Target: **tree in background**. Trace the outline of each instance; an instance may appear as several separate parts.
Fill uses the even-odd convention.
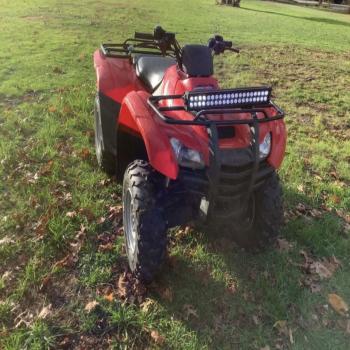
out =
[[[235,7],[240,7],[240,0],[222,0],[220,1],[221,5],[231,5]],[[218,1],[217,2],[218,4]]]

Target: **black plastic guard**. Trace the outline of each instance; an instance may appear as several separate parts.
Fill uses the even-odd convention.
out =
[[[117,152],[116,148],[116,134],[117,122],[119,115],[121,104],[109,97],[98,91],[98,95],[100,107],[101,119],[103,138],[105,151],[106,151],[116,156]]]

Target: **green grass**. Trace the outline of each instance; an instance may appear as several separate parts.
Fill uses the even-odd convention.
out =
[[[241,9],[214,5],[214,0],[94,1],[0,1],[0,177],[0,239],[10,238],[12,242],[0,245],[0,349],[42,349],[62,347],[98,348],[249,349],[280,345],[284,349],[349,349],[350,337],[346,332],[346,317],[336,314],[327,303],[328,293],[337,293],[350,305],[349,231],[344,231],[344,216],[350,212],[350,97],[348,90],[350,83],[350,16],[276,3],[243,0]],[[205,42],[213,32],[220,32],[243,48],[240,55],[226,55],[216,60],[216,72],[224,87],[263,84],[272,84],[276,101],[286,110],[289,135],[286,157],[280,172],[284,186],[286,213],[294,209],[299,202],[321,210],[321,217],[291,216],[281,235],[294,245],[287,253],[274,249],[254,256],[238,249],[229,238],[219,232],[208,234],[192,231],[186,235],[173,231],[169,252],[172,258],[148,293],[151,305],[147,311],[138,306],[124,304],[116,297],[111,303],[103,297],[116,288],[116,281],[125,264],[122,237],[118,236],[113,250],[101,251],[97,237],[100,233],[114,231],[109,219],[99,225],[99,218],[107,216],[110,207],[120,204],[120,187],[98,170],[94,156],[92,111],[95,88],[92,53],[102,41],[118,41],[136,31],[149,31],[157,23],[177,32],[180,42]],[[300,250],[317,260],[334,256],[343,263],[330,279],[320,281],[321,291],[312,294],[302,283],[308,276],[296,265],[304,262]],[[87,231],[77,262],[66,267],[57,264],[70,251],[82,224]],[[284,319],[293,335],[293,345],[288,335],[280,334],[273,324]],[[85,304],[96,299],[100,305],[90,313],[85,310]],[[42,319],[38,316],[43,307],[51,304],[49,316]],[[156,329],[165,341],[157,344],[150,335]],[[75,218],[65,216],[69,211],[77,211]],[[164,296],[164,290],[170,290],[172,297]],[[196,314],[187,314],[189,304]]]

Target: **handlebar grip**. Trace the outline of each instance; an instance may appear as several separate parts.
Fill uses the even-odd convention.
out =
[[[135,36],[134,34],[135,39],[148,40],[154,40],[154,35],[152,34],[147,33],[135,32]]]

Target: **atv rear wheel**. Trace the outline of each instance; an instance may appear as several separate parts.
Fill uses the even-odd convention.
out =
[[[157,198],[159,194],[161,177],[146,161],[140,160],[136,160],[128,166],[124,174],[123,187],[123,213],[124,233],[127,253],[130,269],[139,279],[145,282],[150,282],[159,268],[165,257],[167,241],[167,229],[165,220]]]
[[[107,151],[105,143],[102,125],[101,112],[100,101],[98,96],[96,96],[95,101],[94,107],[95,125],[95,147],[97,160],[98,164],[104,171],[110,175],[115,174],[116,170],[116,157],[111,152]]]
[[[283,212],[282,189],[280,185],[278,175],[274,172],[254,194],[247,209],[245,217],[233,231],[235,240],[239,246],[246,248],[259,249],[263,248],[274,243],[278,235],[283,222]]]

